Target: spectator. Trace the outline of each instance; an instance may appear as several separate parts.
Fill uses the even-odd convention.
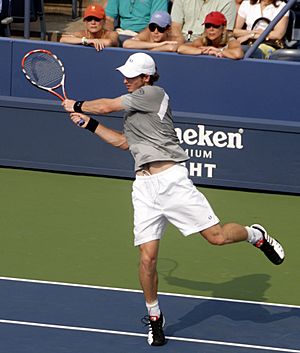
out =
[[[148,24],[153,13],[157,11],[167,11],[168,7],[168,0],[149,0],[145,2],[144,0],[108,0],[106,8],[107,20],[107,24],[106,22],[107,29],[113,30],[115,27],[119,34],[120,44],[122,44],[124,40],[134,36],[141,31],[146,28]]]
[[[123,44],[123,48],[138,49],[143,49],[155,51],[176,52],[178,48],[178,46],[184,42],[184,39],[182,35],[175,37],[172,32],[171,23],[171,17],[169,13],[165,11],[156,11],[151,17],[148,27],[131,39],[127,39]]]
[[[76,32],[72,34],[63,34],[59,42],[73,44],[81,44],[89,46],[94,46],[98,52],[105,47],[118,46],[118,36],[117,32],[112,31],[104,29],[106,17],[105,12],[102,6],[98,4],[92,4],[87,7],[84,13],[83,19],[86,29],[82,31]]]
[[[285,1],[275,0],[250,0],[248,1],[244,1],[240,4],[234,31],[234,36],[244,45],[244,50],[248,49],[248,45],[260,36],[260,35],[265,29],[270,21],[272,21],[285,5]],[[289,12],[287,12],[276,25],[266,38],[266,42],[275,45],[279,45],[286,32],[288,24]],[[259,47],[263,51],[265,56],[267,55],[266,50],[275,51],[271,44],[267,49],[265,43]],[[246,29],[242,28],[246,25]]]
[[[236,15],[236,4],[234,0],[174,0],[171,13],[172,21],[172,25],[175,33],[183,32],[182,33],[187,41],[193,40],[200,36],[204,31],[203,23],[206,15],[213,11],[217,11],[223,13],[227,20],[227,30],[232,31],[234,27]]]
[[[238,13],[238,10],[243,0],[236,0],[236,7]]]
[[[205,31],[200,37],[196,39],[191,43],[181,45],[177,51],[182,54],[203,55],[212,55],[218,57],[222,57],[234,59],[239,59],[243,57],[243,51],[240,43],[230,34],[228,32],[226,28],[227,21],[225,17],[222,13],[218,12],[212,12],[207,15],[204,21]]]

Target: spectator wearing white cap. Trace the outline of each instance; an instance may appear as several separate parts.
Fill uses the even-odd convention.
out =
[[[175,36],[172,30],[171,22],[171,17],[169,13],[165,11],[157,11],[152,15],[149,23],[147,28],[134,37],[126,40],[123,44],[123,48],[135,49],[139,49],[155,51],[172,52],[176,52],[180,44],[184,43],[184,37],[180,34]]]

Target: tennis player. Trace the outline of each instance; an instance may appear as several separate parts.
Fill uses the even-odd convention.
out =
[[[81,127],[90,131],[105,141],[116,147],[123,149],[129,149],[135,161],[135,168],[136,178],[133,184],[132,200],[134,208],[134,242],[140,251],[139,277],[144,294],[148,313],[146,322],[149,326],[148,343],[156,347],[166,343],[163,327],[165,320],[160,308],[158,298],[158,276],[156,268],[159,248],[159,242],[163,235],[167,222],[171,222],[181,231],[184,236],[199,232],[208,242],[214,245],[223,245],[244,241],[248,241],[263,252],[271,262],[279,266],[284,260],[284,251],[280,243],[271,237],[261,225],[244,226],[234,223],[221,225],[211,206],[203,194],[198,191],[189,178],[187,169],[180,163],[187,160],[188,156],[180,146],[174,129],[168,96],[163,88],[153,85],[159,78],[153,58],[146,53],[135,53],[129,57],[125,64],[116,69],[124,76],[124,83],[129,93],[113,99],[103,98],[90,101],[77,101],[66,99],[62,104],[74,123],[78,125],[83,118],[84,123]],[[104,114],[125,110],[124,129],[123,133],[106,127],[94,119],[82,113]]]

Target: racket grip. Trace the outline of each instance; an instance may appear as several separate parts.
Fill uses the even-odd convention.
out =
[[[85,122],[83,119],[80,119],[79,123],[78,121],[78,126],[83,126]]]

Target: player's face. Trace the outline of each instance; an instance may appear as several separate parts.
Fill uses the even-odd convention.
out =
[[[149,76],[147,75],[141,75],[143,76],[139,76],[132,78],[130,78],[124,77],[124,83],[129,93],[131,93],[147,84],[147,83]]]
[[[98,31],[102,30],[104,24],[104,20],[103,19],[99,19],[95,17],[87,17],[84,22],[85,22],[86,27],[87,31],[88,31],[94,34],[95,33],[100,32]]]

